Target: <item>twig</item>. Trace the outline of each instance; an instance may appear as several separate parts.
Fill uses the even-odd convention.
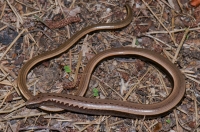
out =
[[[10,49],[15,43],[18,39],[23,33],[25,30],[24,28],[12,42],[3,54],[0,59],[0,62],[7,53]]]
[[[160,0],[164,3],[165,4],[172,9],[174,8],[164,0]],[[161,1],[159,0],[157,0],[157,1]]]
[[[176,109],[185,114],[188,116],[190,115],[184,110],[178,107]]]
[[[176,110],[175,109],[173,110],[175,117],[176,123],[177,131],[180,132],[180,127],[178,123],[178,118]]]
[[[8,77],[9,73],[7,73],[7,74],[3,76],[4,77],[0,79],[0,85],[2,80],[3,81]]]
[[[118,121],[108,125],[108,127],[111,127],[118,124],[123,123],[124,123],[124,120],[119,120],[121,121]]]
[[[39,10],[39,8],[37,8],[30,6],[29,5],[24,3],[17,0],[14,0],[17,2],[27,7],[31,8],[35,10]],[[36,7],[37,7],[37,6],[36,5]]]
[[[76,68],[74,80],[74,84],[73,85],[75,86],[77,81],[79,69],[82,61],[82,51],[80,51],[79,54],[78,62]]]
[[[171,23],[172,27],[171,25],[171,30],[174,30],[175,26],[175,16],[174,18],[175,14],[174,10],[171,11],[172,15]],[[173,32],[172,34],[173,38],[175,34]]]
[[[164,34],[169,33],[166,31],[150,31],[152,32],[148,32],[143,35],[156,34]],[[184,31],[187,29],[183,28],[185,29],[175,29],[171,31],[168,31],[171,33],[175,33]],[[190,28],[189,31],[195,31],[200,30],[200,27],[195,27],[197,28]]]
[[[163,41],[151,35],[144,35],[158,41],[159,42],[163,43],[164,44],[170,48],[171,48],[173,47]]]
[[[0,31],[8,27],[7,26],[6,24],[5,27],[4,25],[1,29],[0,27]]]
[[[73,8],[76,0],[73,0],[71,6],[70,4],[70,8]]]
[[[105,89],[101,84],[100,82],[99,85],[99,86],[101,90],[104,95],[104,96],[108,96],[108,94]]]
[[[198,107],[197,103],[197,99],[194,93],[192,94],[194,101],[195,112],[195,116],[196,120],[195,118],[196,122],[195,124],[197,125],[199,120]]]
[[[72,125],[77,127],[76,128],[80,129],[79,130],[79,132],[81,132],[88,128],[89,126],[93,125],[97,125],[102,124],[100,123],[107,119],[106,117],[104,120],[104,116],[102,117],[101,115],[97,120],[89,122],[77,122]],[[82,124],[80,125],[85,124],[89,124],[87,125],[81,129],[81,128],[76,125],[78,124]],[[103,119],[103,120],[102,121],[102,119]]]
[[[146,127],[149,132],[152,132],[148,126],[145,121],[143,122],[145,127]]]
[[[27,130],[28,131],[34,131],[44,129],[45,131],[49,131],[52,130],[53,131],[66,132],[61,129],[56,128],[52,127],[42,126],[29,126],[31,127],[26,127],[18,129],[21,131]]]
[[[61,0],[58,0],[58,4],[61,11],[65,18],[65,15],[63,9],[61,5]]]
[[[161,74],[161,73],[157,68],[156,71],[158,72],[158,76],[160,77],[158,77],[166,92],[168,96],[169,94],[169,93],[166,86]]]
[[[181,12],[183,12],[183,6],[180,1],[181,0],[177,0],[177,2],[180,8],[181,8]]]
[[[21,15],[23,16],[27,16],[31,15],[42,12],[40,11],[33,11],[35,12],[31,12]]]
[[[150,67],[146,72],[137,82],[133,87],[129,89],[129,90],[123,99],[123,101],[126,101],[128,97],[129,97],[131,93],[136,87],[136,86],[140,84],[142,80],[147,74],[147,72],[148,74],[150,70],[152,73],[153,69],[152,71]]]
[[[15,79],[17,78],[17,77],[14,72],[4,65],[8,63],[8,61],[2,61],[2,63],[0,63],[1,70],[2,68],[4,70],[6,74],[8,73]],[[6,72],[7,72],[7,73],[6,73]]]
[[[10,90],[9,91],[4,98],[0,105],[0,109],[2,107],[4,103],[7,98],[11,93],[13,89],[13,88]]]
[[[20,93],[18,89],[15,84],[15,81],[14,84],[8,76],[5,78],[7,78],[10,84],[12,84],[12,85],[15,89],[18,94],[19,96],[20,94]],[[0,64],[0,69],[3,73],[4,75],[8,75],[7,74],[1,66]]]
[[[24,104],[26,103],[21,103],[21,104],[17,106],[12,109],[8,110],[0,110],[0,114],[11,113],[11,112],[16,110],[26,105]]]
[[[175,63],[176,60],[180,50],[186,38],[186,34],[187,35],[189,31],[188,27],[185,31],[185,32],[179,45],[177,49],[174,57],[172,61],[172,63]]]
[[[143,0],[142,0],[143,2],[150,11],[159,22],[168,33],[170,36],[175,45],[176,45],[176,43],[173,37],[169,31],[161,21],[152,10],[147,3]]]
[[[191,77],[186,74],[185,73],[186,78],[187,78],[199,84],[200,84],[200,81],[197,80]]]
[[[100,79],[94,75],[91,76],[97,79],[103,83],[112,90],[121,98],[123,99],[123,97],[114,89],[104,82]]]
[[[171,61],[171,59],[175,56],[173,56],[165,49],[163,49],[164,54],[165,54],[170,61]]]
[[[13,116],[9,118],[4,119],[0,119],[0,122],[5,121],[17,119],[28,118],[29,117],[33,117],[41,115],[48,115],[45,113],[38,113],[34,114],[36,113],[32,114],[28,113],[28,115],[21,115]]]
[[[48,26],[41,18],[36,15],[34,15],[35,19],[36,19],[42,23],[46,26],[48,27]],[[50,27],[50,29],[51,29],[51,28]]]
[[[54,40],[46,33],[42,30],[38,29],[29,31],[26,29],[25,31],[27,32],[23,34],[24,36],[28,34],[32,41],[35,41],[33,42],[37,43],[35,40],[30,33],[37,32],[41,32],[49,39],[53,42]],[[38,46],[39,48],[38,44],[36,44]]]
[[[17,11],[16,8],[15,8],[10,4],[9,0],[6,0],[8,4],[16,16],[19,20],[22,25],[23,23],[23,19],[22,18]]]
[[[69,66],[71,70],[72,68],[72,52],[70,48],[69,50]],[[71,77],[71,72],[69,73],[70,75]]]
[[[4,3],[3,7],[1,11],[2,11],[0,17],[1,20],[4,14],[4,12],[6,5],[6,3]]]

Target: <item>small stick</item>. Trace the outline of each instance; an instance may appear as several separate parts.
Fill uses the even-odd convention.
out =
[[[197,80],[193,78],[186,74],[185,73],[186,78],[187,78],[199,84],[200,84],[200,81]]]
[[[18,39],[23,33],[25,30],[24,28],[12,42],[3,54],[0,59],[0,62],[7,53],[10,49],[15,43]]]
[[[6,3],[4,3],[1,15],[0,14],[0,19],[3,17],[5,8],[6,7]]]
[[[152,10],[147,3],[143,0],[142,0],[143,2],[153,15],[162,26],[168,33],[170,36],[175,45],[176,45],[175,41],[173,37],[169,31],[161,21]]]
[[[163,41],[151,35],[144,35],[151,38],[155,40],[164,44],[170,48],[171,49],[173,47]]]
[[[180,132],[180,127],[178,122],[178,118],[176,110],[175,109],[173,110],[175,117],[176,123],[177,131]]]
[[[108,125],[108,127],[111,127],[118,124],[123,123],[124,123],[124,120],[119,120],[121,121],[118,121]]]
[[[3,30],[9,26],[6,25],[1,28],[0,27],[0,31]]]
[[[185,31],[185,32],[179,45],[176,52],[174,57],[172,61],[172,63],[175,63],[176,60],[180,50],[186,38],[186,34],[187,35],[189,31],[188,27]]]
[[[144,126],[146,127],[149,132],[152,132],[148,126],[144,120]]]
[[[7,110],[0,110],[0,114],[10,113],[17,110],[18,109],[25,106],[25,103],[21,103],[20,105],[16,106],[11,109]]]
[[[183,12],[183,6],[180,1],[181,0],[177,0],[177,2],[180,8],[181,8],[181,12]]]
[[[77,80],[78,76],[78,72],[81,64],[82,58],[82,51],[80,51],[79,54],[78,62],[76,68],[74,80],[74,84],[73,84],[75,87]]]
[[[130,96],[131,92],[135,89],[138,84],[140,84],[140,83],[142,80],[147,74],[147,72],[148,74],[150,70],[152,73],[153,69],[152,71],[150,67],[145,74],[141,77],[135,85],[131,88],[129,90],[123,99],[123,101],[126,101],[129,96]],[[151,74],[151,73],[150,72],[150,74]]]
[[[166,31],[151,31],[153,32],[148,32],[143,35],[156,34],[164,34],[169,33]],[[171,31],[168,31],[171,33],[175,33],[184,31],[187,29],[183,28],[185,29],[175,29]],[[197,28],[190,28],[189,31],[195,31],[200,30],[200,27],[195,27]]]
[[[8,4],[14,13],[17,18],[19,19],[20,23],[24,24],[23,23],[23,19],[22,18],[17,11],[16,8],[15,8],[10,4],[9,0],[6,0]]]

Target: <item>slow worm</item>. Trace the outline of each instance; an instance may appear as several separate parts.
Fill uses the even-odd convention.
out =
[[[21,69],[18,76],[18,85],[19,89],[26,100],[28,100],[25,104],[29,107],[39,107],[44,110],[51,111],[60,111],[64,109],[77,112],[89,114],[100,115],[115,115],[125,117],[130,117],[130,115],[149,116],[155,115],[159,115],[168,111],[175,107],[179,103],[183,97],[185,92],[185,80],[182,74],[178,68],[168,60],[155,52],[144,49],[127,47],[115,48],[104,51],[98,54],[90,60],[86,66],[82,75],[78,90],[75,95],[66,95],[54,93],[45,93],[33,96],[26,86],[26,77],[29,71],[33,66],[42,61],[56,56],[66,51],[73,45],[81,38],[85,35],[93,31],[104,29],[116,29],[124,27],[128,25],[132,20],[133,13],[132,12],[130,6],[126,5],[127,13],[127,17],[123,21],[115,23],[110,23],[96,24],[85,28],[81,30],[75,34],[62,45],[55,50],[46,52],[29,60]],[[147,60],[154,64],[167,73],[172,80],[173,85],[173,89],[170,95],[164,100],[158,103],[152,104],[140,104],[123,101],[110,100],[106,99],[94,99],[83,97],[86,92],[92,73],[96,65],[103,60],[110,57],[114,57],[115,56],[130,56]]]

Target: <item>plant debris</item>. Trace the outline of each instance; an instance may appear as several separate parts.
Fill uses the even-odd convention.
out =
[[[200,21],[200,0],[156,0],[152,1],[146,0],[133,0],[129,1],[123,0],[101,0],[97,1],[79,0],[48,1],[42,0],[18,0],[14,1],[8,0],[1,0],[0,3],[0,103],[0,131],[6,132],[33,131],[39,132],[44,131],[69,132],[154,132],[162,131],[179,132],[196,132],[200,131],[200,46],[200,29],[199,25]],[[82,73],[89,60],[95,55],[105,50],[117,47],[127,47],[144,48],[158,53],[171,61],[181,70],[185,77],[186,83],[186,92],[184,98],[175,108],[164,115],[150,119],[144,118],[127,119],[118,117],[87,115],[68,111],[53,113],[36,109],[30,109],[26,108],[24,99],[17,88],[17,79],[18,73],[22,66],[30,59],[45,52],[55,49],[76,33],[82,29],[93,24],[100,23],[117,22],[123,20],[127,14],[123,4],[127,2],[131,6],[134,13],[132,23],[126,27],[118,30],[100,31],[91,33],[79,40],[76,44],[63,54],[38,64],[30,71],[27,77],[27,86],[33,95],[47,92],[51,92],[67,94],[74,94],[78,88]],[[151,104],[160,102],[168,96],[173,88],[173,84],[167,74],[153,64],[142,59],[127,56],[129,57],[116,57],[107,59],[99,63],[92,74],[89,86],[85,97],[89,98],[93,98],[128,101],[143,104]]]

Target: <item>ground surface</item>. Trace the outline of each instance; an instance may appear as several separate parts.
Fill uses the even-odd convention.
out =
[[[8,132],[25,131],[35,131],[40,132],[44,131],[91,132],[133,132],[137,131],[142,132],[174,131],[183,132],[199,132],[200,100],[200,28],[198,24],[200,21],[200,6],[192,7],[188,0],[156,0],[152,1],[138,0],[132,0],[128,1],[122,0],[66,0],[62,1],[58,0],[52,0],[48,1],[40,0],[35,1],[31,0],[1,0],[0,3],[0,106],[0,131]],[[22,66],[31,58],[47,51],[55,49],[69,38],[76,32],[92,24],[101,23],[115,22],[123,20],[127,14],[124,5],[127,1],[134,13],[132,22],[126,27],[119,30],[105,31],[99,31],[86,35],[65,53],[55,58],[40,63],[29,72],[27,79],[27,85],[30,91],[35,94],[51,92],[70,94],[77,90],[83,69],[94,55],[111,48],[127,46],[151,50],[160,54],[173,63],[179,68],[185,77],[186,83],[186,92],[184,97],[180,104],[166,114],[152,119],[142,118],[129,119],[110,116],[92,116],[65,111],[60,113],[50,113],[37,109],[29,109],[25,107],[24,100],[20,94],[16,84],[18,73]],[[173,88],[168,76],[152,64],[140,59],[128,57],[115,57],[101,62],[94,71],[87,92],[85,96],[89,98],[124,100],[137,103],[152,104],[164,100]],[[68,22],[74,22],[69,25]]]

